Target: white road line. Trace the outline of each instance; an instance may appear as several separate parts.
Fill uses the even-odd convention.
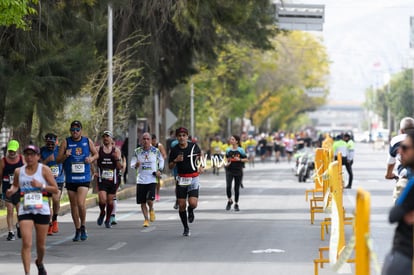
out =
[[[118,250],[123,247],[128,243],[125,242],[119,242],[115,243],[112,247],[107,248],[107,250]]]
[[[256,254],[267,253],[265,254],[270,253],[284,253],[285,251],[286,250],[279,249],[275,249],[267,248],[269,249],[255,250],[251,251],[251,253]]]
[[[74,266],[68,270],[61,274],[64,275],[73,275],[77,274],[81,271],[87,267],[83,265],[78,265]]]

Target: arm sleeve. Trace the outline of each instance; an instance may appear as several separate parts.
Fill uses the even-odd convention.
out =
[[[164,158],[163,158],[161,153],[160,152],[159,150],[158,152],[158,168],[159,170],[163,170],[164,168]]]

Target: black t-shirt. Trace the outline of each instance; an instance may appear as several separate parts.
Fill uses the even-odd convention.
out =
[[[192,142],[187,142],[187,147],[185,148],[181,148],[179,144],[171,148],[171,151],[169,157],[169,163],[174,161],[175,157],[176,158],[182,151],[184,155],[184,160],[181,162],[177,162],[176,165],[178,173],[179,174],[190,174],[198,171],[196,164],[197,164],[196,160],[201,157],[201,151],[198,145]]]
[[[233,175],[239,176],[242,175],[244,166],[244,162],[232,160],[236,158],[242,159],[247,158],[245,151],[240,147],[236,148],[238,149],[227,149],[226,153],[226,157],[229,162],[230,160],[230,164],[226,167],[226,172],[230,173]]]

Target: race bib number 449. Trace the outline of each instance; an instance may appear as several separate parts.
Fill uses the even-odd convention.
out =
[[[29,210],[38,209],[42,208],[43,204],[43,198],[42,193],[36,192],[32,192],[30,193],[26,193],[25,192],[23,200],[24,198],[23,204],[24,210]]]

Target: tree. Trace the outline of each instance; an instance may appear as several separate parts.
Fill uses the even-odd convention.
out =
[[[18,0],[20,1],[12,0],[2,0],[0,3],[0,26],[8,27],[13,25],[17,28],[22,29],[29,29],[30,24],[27,20],[27,16],[36,14],[36,9],[31,6],[33,4],[37,4],[39,0]]]
[[[385,85],[377,89],[370,88],[366,90],[365,95],[366,98],[365,107],[381,117],[384,124],[387,122],[387,111],[389,107],[391,112],[396,121],[400,121],[403,117],[410,116],[414,113],[414,98],[412,82],[413,72],[412,74],[412,69],[407,69],[392,76],[390,83],[390,91],[388,94],[388,87]]]
[[[94,26],[87,21],[87,15],[91,10],[89,5],[81,2],[52,2],[46,1],[43,5],[38,17],[33,17],[31,21],[32,28],[28,31],[12,28],[2,28],[0,55],[6,57],[0,60],[0,65],[2,80],[1,87],[5,92],[5,121],[8,126],[14,127],[14,136],[24,144],[30,140],[34,113],[38,116],[40,131],[48,130],[53,123],[57,112],[63,109],[67,100],[78,93],[88,71],[96,65],[95,41],[99,40],[100,33],[98,24]],[[78,17],[83,13],[85,17]]]

